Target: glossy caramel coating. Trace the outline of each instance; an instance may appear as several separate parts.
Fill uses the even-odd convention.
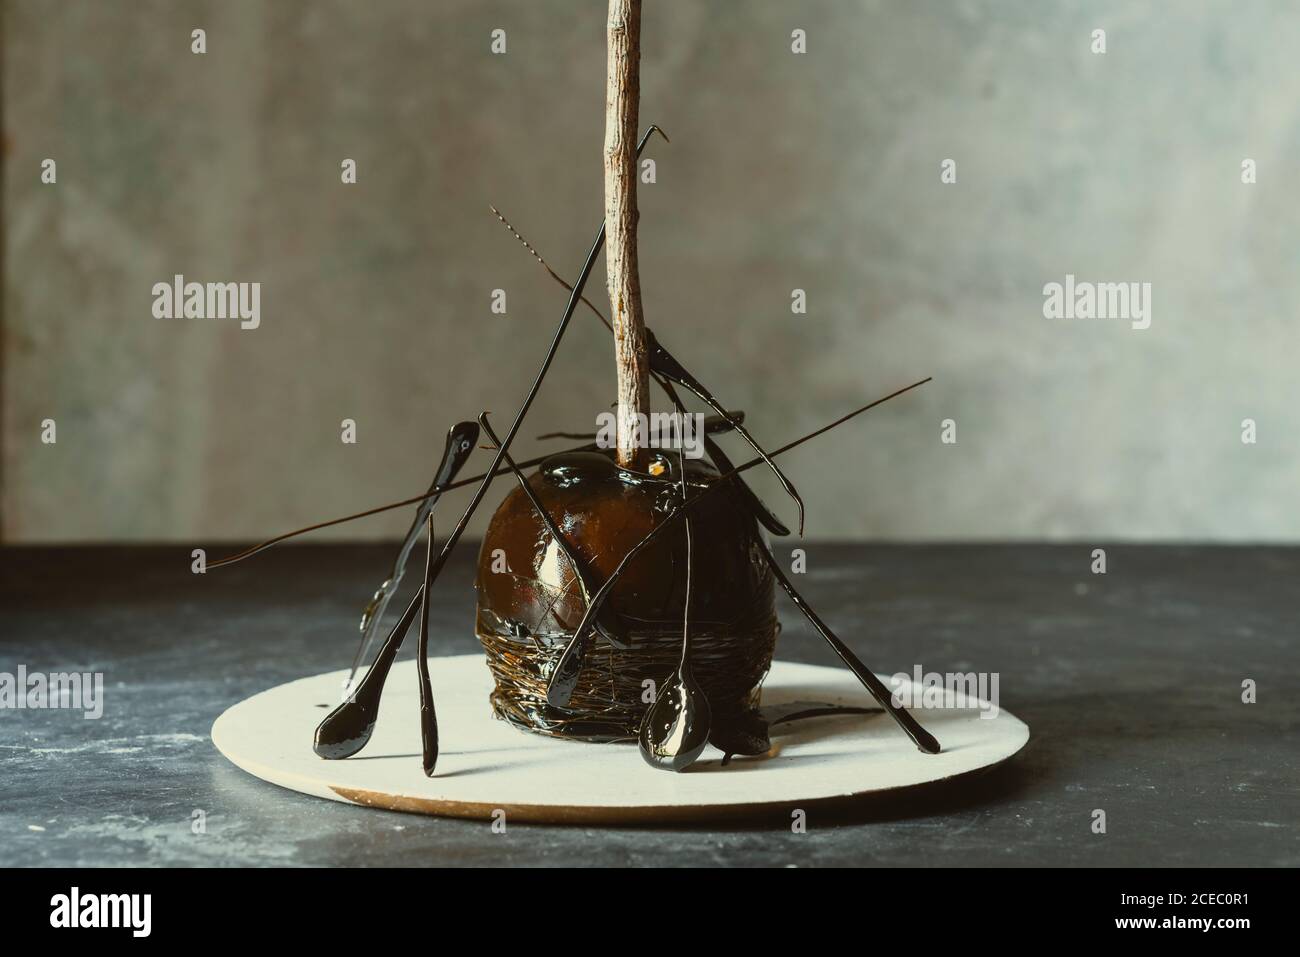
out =
[[[672,670],[680,653],[686,590],[684,525],[669,529],[629,563],[614,586],[603,610],[630,638],[630,647],[619,651],[599,638],[570,707],[562,711],[544,703],[547,671],[584,615],[586,603],[563,548],[555,542],[524,491],[516,485],[498,508],[485,535],[479,557],[477,630],[498,684],[492,701],[499,715],[532,730],[597,739],[632,737],[645,707],[643,681],[661,682]],[[723,716],[748,709],[756,700],[756,688],[769,667],[776,634],[773,577],[762,556],[757,524],[740,495],[721,489],[691,512],[694,574],[690,614],[695,669],[710,701]],[[527,481],[579,562],[585,563],[593,588],[600,588],[630,550],[682,500],[676,459],[658,455],[651,461],[652,474],[623,471],[602,452],[574,452],[551,457]],[[686,460],[688,495],[718,476],[704,461]]]

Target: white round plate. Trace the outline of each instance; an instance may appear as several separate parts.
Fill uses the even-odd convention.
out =
[[[266,781],[306,794],[378,808],[486,820],[503,810],[510,821],[598,824],[649,824],[760,817],[826,805],[839,805],[950,779],[998,765],[1019,751],[1029,739],[1029,727],[1005,710],[983,719],[987,706],[912,709],[921,723],[941,741],[942,754],[922,754],[884,712],[804,719],[772,727],[772,751],[755,758],[736,757],[724,768],[721,753],[710,747],[691,769],[677,775],[649,768],[634,745],[575,742],[523,732],[494,717],[487,699],[493,683],[482,655],[430,659],[441,746],[435,777],[422,775],[415,661],[400,662],[391,669],[373,738],[359,755],[343,760],[324,761],[312,752],[313,729],[338,701],[346,671],[331,672],[277,686],[232,706],[215,721],[211,734],[216,747],[237,766]],[[776,661],[763,687],[763,705],[805,700],[863,707],[875,705],[848,670]]]

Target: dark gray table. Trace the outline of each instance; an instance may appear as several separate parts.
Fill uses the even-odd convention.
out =
[[[840,820],[811,818],[803,835],[780,830],[605,830],[513,825],[495,835],[486,824],[374,811],[302,796],[256,780],[224,761],[207,736],[216,715],[247,695],[297,677],[346,666],[352,656],[357,612],[391,556],[390,546],[281,547],[243,564],[194,577],[187,548],[0,549],[0,671],[103,671],[106,683],[105,716],[93,722],[70,710],[0,711],[0,865],[671,864],[854,865],[1300,865],[1300,702],[1296,642],[1300,550],[1276,548],[1112,547],[1105,577],[1089,573],[1091,546],[811,546],[801,584],[809,600],[875,670],[989,671],[1001,674],[1001,702],[1031,725],[1033,739],[1018,759],[961,790]],[[434,654],[473,652],[471,547],[462,547],[438,588]],[[798,661],[832,663],[830,652],[787,602],[779,655]],[[1241,683],[1248,677],[1258,684],[1258,704],[1242,704]],[[1107,833],[1092,833],[1093,810],[1106,811]],[[195,810],[206,815],[206,834],[191,833]]]

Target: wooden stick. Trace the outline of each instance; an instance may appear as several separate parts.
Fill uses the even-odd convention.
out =
[[[606,125],[604,147],[605,199],[607,235],[607,282],[614,328],[617,381],[617,459],[623,467],[641,467],[645,455],[638,442],[637,419],[649,413],[649,363],[639,281],[637,249],[637,185],[636,140],[638,128],[641,0],[609,0],[607,30]]]

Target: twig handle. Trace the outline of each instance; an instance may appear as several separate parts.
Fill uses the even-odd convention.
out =
[[[649,412],[649,357],[642,309],[637,250],[637,138],[639,99],[641,0],[609,0],[607,30],[607,70],[604,159],[607,240],[606,269],[614,332],[617,381],[617,449],[619,465],[639,468],[643,450],[638,448],[637,417]]]

